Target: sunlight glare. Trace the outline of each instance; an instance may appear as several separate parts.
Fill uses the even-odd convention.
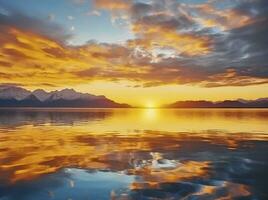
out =
[[[155,103],[151,101],[147,101],[145,105],[145,108],[149,109],[150,108],[156,108],[157,107]]]
[[[155,121],[157,117],[158,111],[157,109],[151,108],[145,108],[143,113],[145,121]]]

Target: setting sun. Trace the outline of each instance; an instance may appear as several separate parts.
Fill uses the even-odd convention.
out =
[[[151,101],[147,101],[144,107],[147,108],[157,108],[158,107],[155,102]]]
[[[94,199],[98,200],[175,199],[240,199],[257,200],[268,199],[268,161],[267,157],[268,145],[268,0],[56,0],[0,0],[0,200],[75,200]]]

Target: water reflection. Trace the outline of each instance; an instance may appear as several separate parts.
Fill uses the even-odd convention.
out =
[[[63,110],[30,109],[26,110],[0,110],[0,199],[19,199],[23,200],[40,199],[202,199],[267,199],[267,192],[265,188],[268,183],[268,175],[267,171],[268,163],[267,153],[268,147],[268,110],[197,110],[193,109],[185,110],[123,109]]]
[[[27,125],[25,124],[38,125],[51,124],[59,126],[60,125],[73,125],[77,123],[82,123],[84,122],[89,123],[92,121],[98,121],[103,120],[108,117],[112,115],[112,110],[106,109],[93,109],[88,112],[88,110],[70,109],[66,110],[60,109],[41,109],[35,108],[29,109],[0,109],[0,126],[3,127],[11,127],[9,128],[20,126]]]

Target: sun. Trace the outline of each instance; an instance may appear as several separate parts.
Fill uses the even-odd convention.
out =
[[[156,108],[157,106],[155,102],[151,101],[147,101],[144,107],[147,108]]]

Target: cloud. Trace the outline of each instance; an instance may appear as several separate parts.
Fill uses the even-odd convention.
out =
[[[52,22],[55,17],[52,13],[48,16],[48,20],[39,18],[41,19],[31,17],[13,8],[3,5],[0,6],[0,7],[7,11],[6,15],[0,12],[0,32],[2,32],[11,27],[15,27],[22,30],[39,34],[43,35],[52,39],[54,39],[58,41],[64,42],[72,37],[73,36],[61,26],[57,24]]]
[[[194,6],[194,9],[197,14],[197,17],[195,17],[195,20],[201,24],[202,26],[212,28],[218,28],[224,30],[229,30],[235,28],[241,27],[246,25],[252,23],[252,16],[248,13],[241,12],[237,9],[231,8],[222,10],[216,9],[214,5],[212,4],[204,4],[200,5]]]
[[[118,6],[106,4],[105,1],[96,1],[96,6],[104,9],[111,10],[113,16],[115,21],[120,19],[127,20],[130,27],[136,38],[128,42],[132,46],[137,46],[151,50],[162,48],[168,48],[176,50],[178,54],[182,54],[197,55],[209,53],[211,44],[210,38],[206,35],[200,35],[196,29],[194,21],[189,17],[187,13],[183,12],[182,13],[178,7],[182,5],[173,1],[155,1],[151,3],[136,3],[129,1],[123,1],[125,6],[121,6],[122,1],[108,1]]]
[[[167,49],[167,48],[171,49],[176,50],[177,54],[198,55],[206,54],[210,51],[211,41],[209,37],[205,35],[198,35],[194,33],[187,32],[181,33],[171,27],[176,25],[177,21],[169,20],[169,19],[161,21],[156,21],[160,19],[164,16],[158,15],[160,16],[155,16],[146,19],[152,21],[157,24],[152,24],[148,25],[146,21],[140,21],[134,24],[132,28],[133,32],[137,34],[137,38],[131,41],[129,41],[131,45],[139,46],[145,48],[149,50],[160,49]]]
[[[70,28],[70,31],[74,31],[75,29],[74,25],[73,27],[72,25]]]
[[[68,18],[66,19],[70,20],[74,20],[76,18],[70,15],[66,17]]]
[[[23,85],[22,84],[18,84],[6,83],[1,83],[0,85],[0,89],[3,89],[11,87],[22,87]]]
[[[9,11],[8,14],[0,14],[0,82],[42,86],[59,86],[79,84],[97,80],[115,81],[126,80],[131,81],[142,87],[149,87],[168,84],[195,84],[203,87],[240,86],[261,84],[268,83],[268,41],[267,37],[268,29],[268,2],[264,0],[239,0],[227,8],[221,8],[213,1],[203,4],[183,4],[176,1],[153,1],[145,3],[132,1],[115,1],[95,0],[95,8],[108,10],[114,15],[126,21],[130,29],[134,34],[134,38],[122,44],[112,44],[100,43],[92,41],[80,46],[65,45],[70,36],[58,25],[38,19],[33,19],[13,10]],[[230,20],[230,16],[234,21]]]
[[[86,15],[93,16],[101,16],[101,12],[100,12],[96,10],[92,10],[94,11],[90,11],[86,13]]]
[[[106,0],[94,0],[94,3],[96,7],[100,9],[117,10],[124,10],[128,8],[131,4],[131,0],[112,0],[114,1]]]

